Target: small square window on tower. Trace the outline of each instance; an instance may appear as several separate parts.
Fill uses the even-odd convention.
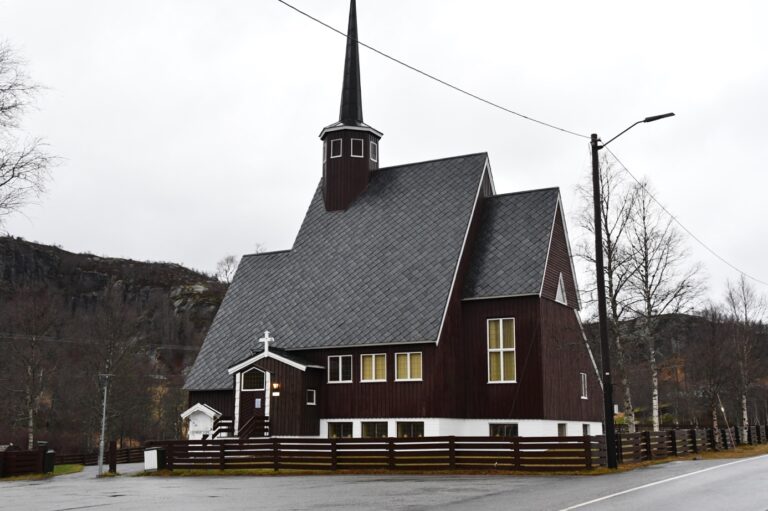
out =
[[[378,145],[376,142],[372,141],[370,143],[370,151],[369,149],[370,158],[372,161],[377,162],[378,160]]]
[[[364,152],[364,143],[363,139],[356,139],[352,138],[351,141],[351,157],[362,158],[364,157],[363,150]]]
[[[331,151],[330,158],[338,158],[342,156],[342,139],[335,139],[331,141]]]

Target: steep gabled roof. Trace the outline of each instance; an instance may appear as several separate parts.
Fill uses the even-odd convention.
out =
[[[322,181],[318,187],[291,251],[247,256],[242,259],[234,280],[220,308],[186,383],[187,390],[230,389],[231,381],[226,368],[250,355],[262,331],[269,330],[275,338],[275,348],[289,350],[330,347],[426,342],[436,342],[456,269],[487,162],[487,153],[476,154],[382,169],[374,173],[366,191],[345,211],[326,212],[322,197]]]
[[[525,295],[539,295],[542,286],[553,225],[559,197],[559,188],[544,189],[493,196],[486,199],[482,218],[464,288],[464,299],[499,297]]]

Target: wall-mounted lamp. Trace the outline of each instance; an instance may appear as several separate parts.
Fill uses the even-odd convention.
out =
[[[271,385],[273,392],[279,392],[280,388],[280,383],[276,382],[273,382]]]

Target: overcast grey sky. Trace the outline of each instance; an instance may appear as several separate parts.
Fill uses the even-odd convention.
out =
[[[258,242],[270,250],[290,248],[321,173],[320,128],[337,120],[345,39],[272,0],[55,1],[0,0],[0,37],[18,49],[34,79],[47,87],[23,125],[30,134],[43,136],[62,160],[47,196],[10,219],[5,228],[13,235],[100,255],[171,261],[210,271],[223,255],[251,253]],[[636,175],[648,177],[666,207],[723,256],[755,276],[768,280],[765,216],[768,66],[768,2],[615,2],[451,0],[358,0],[359,38],[411,64],[512,109],[581,133],[598,132],[605,140],[644,116],[673,111],[678,117],[638,127],[611,145],[613,150]],[[380,149],[382,166],[488,151],[498,193],[553,186],[562,188],[566,213],[572,218],[578,206],[574,189],[590,168],[587,141],[510,116],[430,81],[367,50],[361,49],[364,120],[384,133]],[[345,31],[348,0],[292,0],[294,5]],[[723,280],[737,275],[690,240],[692,258],[704,264],[713,294],[721,294]],[[570,219],[571,238],[580,235]]]

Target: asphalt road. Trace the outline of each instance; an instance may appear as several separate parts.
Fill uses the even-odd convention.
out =
[[[227,509],[312,510],[356,510],[371,509],[394,510],[582,510],[653,510],[664,509],[687,510],[768,510],[768,456],[737,460],[681,461],[606,476],[420,476],[416,475],[217,477],[166,478],[125,476],[105,479],[95,479],[95,468],[89,467],[82,473],[42,481],[0,482],[0,509],[31,511],[98,509],[132,510],[177,509],[186,511]],[[118,467],[121,472],[139,469],[139,465]]]

